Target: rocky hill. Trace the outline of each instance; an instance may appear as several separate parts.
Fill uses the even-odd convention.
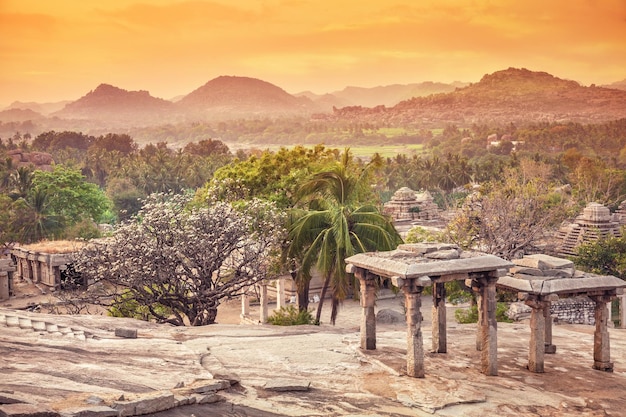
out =
[[[614,82],[612,83],[607,85],[603,85],[602,87],[616,89],[622,90],[626,90],[626,79],[623,79],[625,80]]]
[[[416,97],[402,102],[391,108],[380,106],[373,108],[352,107],[336,110],[333,116],[340,118],[379,121],[395,124],[409,124],[417,121],[427,124],[455,123],[460,125],[495,122],[502,123],[528,121],[560,121],[565,120],[585,123],[612,120],[626,117],[626,91],[593,86],[585,87],[574,81],[563,80],[544,72],[535,72],[525,69],[510,68],[505,70],[486,75],[478,82],[450,93],[436,94],[425,97]]]
[[[221,76],[212,80],[185,96],[175,104],[188,114],[192,114],[196,117],[207,118],[228,117],[228,118],[259,115],[288,115],[309,114],[320,109],[309,99],[305,97],[295,97],[284,90],[268,82],[253,78],[233,76]]]
[[[20,122],[30,120],[37,120],[45,118],[45,116],[37,112],[30,109],[11,108],[1,111],[0,112],[0,121],[5,122]]]
[[[48,102],[46,103],[28,102],[15,101],[5,108],[5,110],[17,109],[26,110],[31,110],[35,112],[46,116],[54,112],[61,110],[66,104],[70,103],[70,101]]]
[[[114,125],[120,124],[132,124],[137,125],[160,124],[173,119],[178,113],[174,104],[166,100],[153,97],[146,91],[129,91],[107,84],[100,84],[97,88],[79,99],[69,103],[61,110],[51,114],[60,118],[71,119],[84,119],[109,122]]]
[[[373,87],[362,87],[350,86],[343,89],[322,95],[318,95],[308,91],[302,92],[295,95],[307,97],[319,105],[322,109],[330,111],[334,107],[360,106],[371,107],[382,105],[390,107],[396,105],[402,101],[416,97],[421,97],[433,94],[451,92],[468,85],[468,83],[456,82],[450,84],[427,81],[427,82],[404,84],[397,84]]]

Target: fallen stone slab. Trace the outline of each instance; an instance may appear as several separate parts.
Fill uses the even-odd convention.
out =
[[[121,328],[116,328],[115,331],[115,336],[118,337],[136,339],[137,337],[137,329]]]
[[[222,400],[223,398],[219,395],[215,393],[210,393],[208,394],[193,394],[192,397],[195,401],[196,404],[208,404],[218,402]]]
[[[175,394],[169,393],[161,393],[145,395],[133,400],[115,401],[111,407],[119,412],[120,417],[143,415],[154,413],[170,409],[176,406]]]
[[[19,403],[11,404],[0,405],[0,417],[59,417],[58,413],[52,410],[45,407],[33,404]]]
[[[199,383],[197,382],[193,384],[192,389],[193,393],[203,394],[217,391],[230,388],[230,382],[223,380],[215,380],[209,382]]]
[[[283,392],[288,391],[308,391],[310,388],[310,381],[305,381],[290,379],[276,379],[274,380],[268,381],[264,384],[263,388],[266,390],[271,391]]]
[[[84,407],[78,407],[64,410],[60,412],[61,417],[117,417],[119,414],[118,410],[105,406],[86,406]]]

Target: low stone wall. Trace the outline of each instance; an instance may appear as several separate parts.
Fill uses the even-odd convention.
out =
[[[587,297],[573,297],[569,298],[560,299],[551,303],[551,307],[550,311],[552,317],[555,322],[559,322],[575,324],[582,324],[595,325],[595,303]],[[523,302],[516,302],[511,304],[507,313],[510,318],[517,321],[530,318],[531,308]]]

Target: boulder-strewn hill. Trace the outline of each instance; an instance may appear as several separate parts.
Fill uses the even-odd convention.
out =
[[[253,78],[234,76],[220,76],[208,82],[204,85],[190,93],[176,103],[180,107],[187,113],[192,112],[197,116],[206,118],[225,117],[239,117],[247,115],[275,115],[306,114],[320,110],[310,99],[303,97],[295,97],[284,90],[268,82]]]
[[[97,88],[79,99],[68,104],[61,110],[52,114],[61,118],[94,120],[114,123],[132,124],[141,125],[163,123],[176,115],[176,106],[171,102],[151,96],[147,91],[129,91],[107,84],[100,84]]]
[[[430,122],[467,124],[479,122],[553,121],[566,120],[585,123],[612,120],[626,117],[626,91],[597,87],[583,87],[576,82],[560,79],[544,72],[535,72],[525,69],[511,68],[486,75],[479,82],[449,93],[414,98],[402,102],[391,108],[379,107],[370,109],[353,107],[336,110],[335,116],[341,118],[380,120],[394,123]]]

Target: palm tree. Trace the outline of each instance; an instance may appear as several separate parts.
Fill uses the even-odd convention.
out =
[[[374,204],[362,204],[364,197],[372,195],[369,186],[370,173],[381,161],[373,161],[358,171],[348,150],[343,153],[341,161],[329,170],[316,174],[300,188],[301,195],[311,199],[308,210],[295,210],[291,212],[289,256],[299,261],[300,267],[296,275],[299,288],[308,287],[311,276],[311,269],[315,265],[322,274],[324,281],[316,318],[319,323],[325,294],[330,287],[332,295],[331,323],[335,323],[339,305],[347,296],[350,285],[350,281],[345,271],[345,259],[357,253],[378,250],[394,250],[402,240],[388,217],[381,214]]]
[[[20,218],[16,225],[21,236],[21,242],[34,242],[53,237],[62,231],[63,227],[63,217],[55,214],[50,211],[49,202],[49,195],[47,191],[39,189],[34,189],[26,199],[20,198],[17,203],[18,208],[22,203],[23,205],[20,210]]]

